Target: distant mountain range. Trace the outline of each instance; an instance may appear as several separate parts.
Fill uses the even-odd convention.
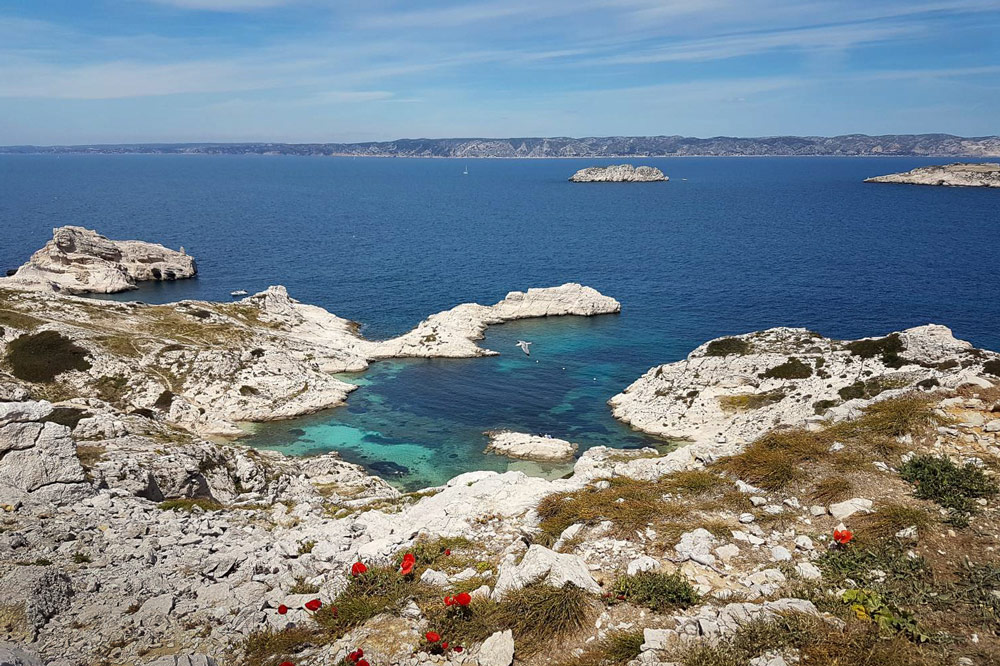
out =
[[[51,146],[0,146],[0,154],[198,154],[403,157],[498,158],[567,158],[572,157],[617,158],[686,156],[889,156],[980,157],[1000,156],[1000,136],[960,137],[946,134],[890,135],[874,136],[854,134],[833,137],[789,136],[749,138],[727,137],[697,138],[679,136],[492,139],[488,138],[406,139],[385,142],[292,144],[284,143],[214,143]]]

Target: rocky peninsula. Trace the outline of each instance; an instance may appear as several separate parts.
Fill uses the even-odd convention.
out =
[[[185,302],[161,306],[104,302],[22,288],[0,288],[0,657],[21,666],[145,665],[172,666],[369,664],[575,665],[863,663],[991,665],[1000,653],[1000,638],[990,629],[1000,611],[1000,521],[996,477],[1000,462],[1000,355],[954,338],[948,328],[931,325],[855,341],[832,340],[803,329],[774,329],[708,341],[684,360],[655,367],[610,402],[617,416],[645,431],[691,440],[671,453],[594,447],[582,453],[569,476],[551,482],[516,472],[470,472],[437,487],[405,495],[334,454],[300,459],[203,438],[202,432],[241,416],[278,419],[346,394],[328,373],[393,353],[476,356],[488,353],[474,344],[486,325],[519,317],[618,311],[618,303],[577,284],[511,294],[494,306],[463,305],[431,318],[395,341],[364,341],[354,324],[272,288],[238,303]]]
[[[954,164],[919,167],[907,172],[868,178],[863,182],[878,183],[909,184],[954,187],[1000,187],[1000,163],[952,163]]]
[[[193,277],[197,271],[195,260],[184,252],[171,250],[160,245],[141,241],[112,241],[92,230],[76,226],[65,226],[53,229],[53,239],[32,255],[28,261],[7,278],[0,278],[0,286],[14,283],[27,288],[71,294],[100,293],[113,293],[136,289],[138,282],[175,280]]]
[[[662,182],[670,180],[662,171],[654,167],[644,166],[635,167],[629,164],[624,164],[605,167],[590,167],[579,170],[569,178],[570,182],[586,183],[591,182]]]

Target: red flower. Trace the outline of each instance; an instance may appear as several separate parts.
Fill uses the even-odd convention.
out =
[[[365,573],[368,569],[366,565],[359,561],[352,565],[351,572],[353,576],[357,576]]]
[[[466,592],[462,592],[455,597],[454,601],[461,606],[468,606],[471,602],[471,595]]]
[[[833,538],[835,542],[841,545],[846,545],[851,541],[853,537],[853,533],[849,530],[834,530],[833,534]]]
[[[447,596],[444,598],[444,602],[445,606],[450,606],[454,604],[455,602],[454,598],[451,596]]]
[[[459,645],[460,646],[454,646],[453,649],[454,652],[460,653],[463,651],[463,647]]]
[[[404,560],[402,564],[400,569],[400,573],[405,576],[409,575],[413,572],[414,562],[410,561]]]
[[[450,556],[451,554],[451,550],[449,549],[445,549],[444,553],[446,556]]]
[[[442,650],[443,649],[447,649],[449,644],[448,643],[447,641],[441,643]]]
[[[441,637],[438,633],[433,631],[428,631],[425,636],[427,641],[431,643],[435,643],[440,641]]]
[[[370,666],[368,661],[363,659],[362,659],[357,662],[357,666]]]
[[[347,657],[348,660],[353,663],[358,663],[364,655],[363,651],[360,648],[350,653]]]
[[[305,607],[308,610],[314,612],[320,609],[322,602],[318,599],[314,599],[306,602]]]
[[[415,563],[415,557],[412,552],[409,552],[404,555],[403,560],[402,560],[404,564],[407,562]]]
[[[284,661],[278,666],[294,666],[294,664],[293,663],[288,661]]]
[[[282,604],[278,606],[277,611],[280,615],[285,615],[288,611],[289,610],[287,606],[283,604]]]

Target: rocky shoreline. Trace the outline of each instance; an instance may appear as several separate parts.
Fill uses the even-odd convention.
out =
[[[752,663],[781,666],[809,656],[811,649],[874,630],[871,649],[904,656],[939,644],[880,635],[842,600],[847,589],[891,595],[898,573],[892,560],[849,560],[863,547],[842,535],[850,527],[859,542],[889,530],[875,551],[905,547],[901,561],[945,568],[965,556],[998,568],[1000,512],[989,489],[1000,457],[1000,355],[954,338],[946,327],[928,325],[877,338],[838,342],[803,329],[779,328],[709,341],[681,361],[655,367],[609,402],[617,417],[648,433],[692,440],[670,453],[592,448],[581,454],[568,477],[550,481],[516,472],[470,472],[437,487],[404,494],[332,454],[304,460],[203,439],[205,433],[231,433],[235,420],[281,418],[342,399],[349,389],[328,374],[398,355],[471,357],[492,353],[476,345],[486,326],[524,317],[618,312],[618,302],[579,285],[512,293],[494,306],[467,304],[429,318],[405,336],[381,342],[362,339],[353,323],[292,299],[279,286],[230,305],[190,301],[164,306],[102,302],[22,288],[0,288],[0,640],[0,656],[15,664],[304,665],[340,663],[361,648],[370,664],[643,664],[688,663],[690,650],[711,650],[735,635],[794,620],[807,640],[758,642]],[[926,454],[970,464],[982,477],[976,501],[952,514],[914,491],[907,465]],[[995,633],[953,621],[965,601],[950,606],[948,658],[986,665],[999,646]],[[937,631],[937,617],[929,611],[905,631]],[[536,619],[542,599],[564,614]],[[997,580],[977,582],[987,605]],[[974,521],[975,530],[942,522],[947,516]],[[608,645],[629,645],[623,657]]]
[[[1000,163],[954,163],[947,165],[939,165],[916,168],[907,172],[868,178],[864,182],[876,183],[909,184],[954,187],[1000,187]]]

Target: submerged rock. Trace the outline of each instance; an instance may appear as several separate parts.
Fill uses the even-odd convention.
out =
[[[485,452],[498,454],[514,458],[541,461],[565,460],[573,457],[579,446],[565,440],[555,438],[508,431],[492,431],[487,433],[490,440]]]
[[[570,178],[570,182],[661,182],[670,180],[658,168],[646,166],[635,167],[629,164],[623,164],[604,167],[590,167],[579,170]]]
[[[53,239],[37,252],[9,278],[0,279],[0,284],[15,282],[35,289],[73,294],[92,293],[114,293],[138,288],[136,282],[184,279],[193,277],[197,271],[195,261],[183,251],[174,251],[161,245],[140,241],[112,241],[94,231],[75,226],[65,226],[53,229]]]
[[[947,165],[938,165],[919,167],[907,172],[892,174],[865,179],[864,182],[945,186],[974,187],[1000,187],[1000,163],[954,163]]]

